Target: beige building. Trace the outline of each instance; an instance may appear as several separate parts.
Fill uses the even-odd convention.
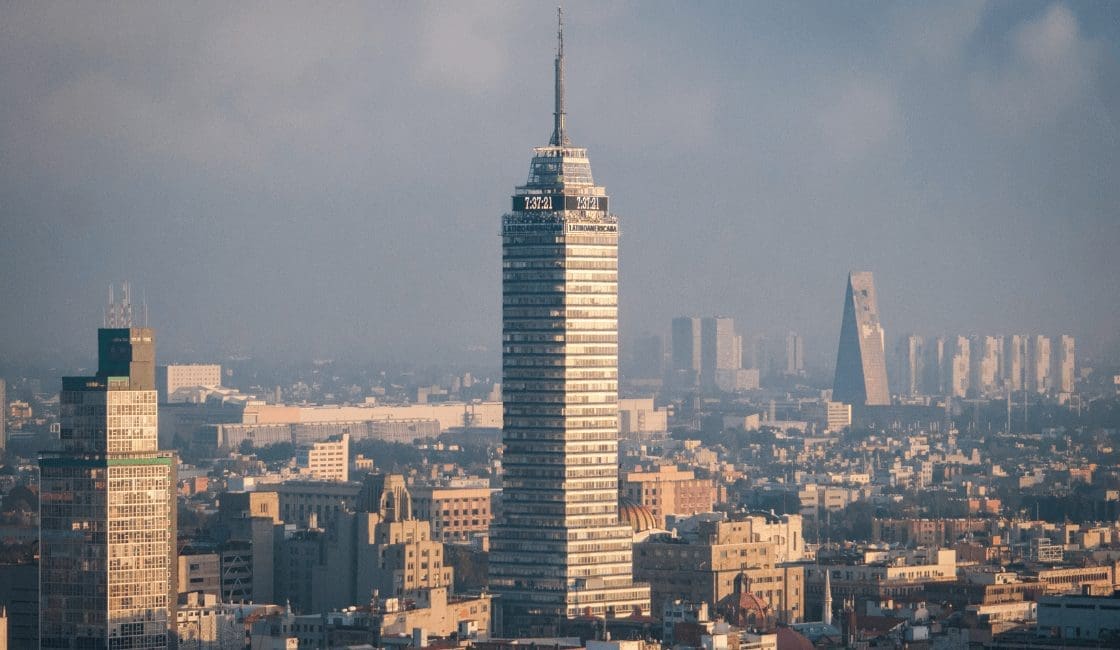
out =
[[[818,403],[808,404],[803,407],[807,417],[812,419],[820,431],[825,432],[838,433],[851,426],[852,418],[852,406],[846,403],[831,401],[823,401]]]
[[[970,387],[971,349],[970,340],[964,336],[957,336],[949,339],[949,345],[945,359],[947,367],[943,375],[947,380],[947,394],[953,397],[965,398]]]
[[[251,648],[293,648],[302,649],[358,647],[386,647],[385,639],[409,640],[409,647],[428,647],[426,641],[455,637],[461,643],[471,639],[485,639],[490,634],[492,607],[490,594],[466,597],[451,596],[444,587],[407,594],[402,597],[376,598],[368,605],[351,606],[322,614],[294,615],[289,612],[277,612],[250,622]]]
[[[219,516],[225,519],[248,517],[267,517],[275,523],[279,523],[283,521],[280,514],[280,503],[278,494],[273,491],[262,491],[258,492],[225,492],[220,495]]]
[[[177,610],[177,650],[243,650],[245,639],[244,625],[239,622],[234,609],[221,604],[216,595],[210,594],[191,593],[187,595],[185,601]]]
[[[376,555],[364,554],[359,555],[358,572],[359,584],[378,589],[382,595],[401,595],[407,592],[424,589],[451,588],[453,573],[451,566],[445,566],[443,543],[432,540],[429,521],[412,520],[381,522],[373,526],[371,539],[363,540],[376,547]],[[363,561],[365,557],[376,558],[376,564]]]
[[[274,566],[276,540],[284,522],[280,515],[280,501],[277,492],[226,492],[221,495],[218,516],[221,527],[228,531],[229,538],[219,551],[219,558],[222,601],[227,602],[246,602],[271,603],[276,601]]]
[[[1029,362],[1028,373],[1028,389],[1040,393],[1046,393],[1053,387],[1052,368],[1052,354],[1051,339],[1045,336],[1037,335],[1029,338],[1028,343]]]
[[[663,408],[659,409],[655,407],[654,398],[635,398],[627,399],[623,398],[618,400],[620,435],[624,436],[649,433],[659,433],[668,431],[667,410]]]
[[[849,597],[876,599],[918,595],[924,593],[929,583],[952,582],[957,579],[956,551],[949,549],[942,549],[934,547],[893,551],[868,551],[864,553],[863,563],[854,564],[806,565],[805,572],[807,606],[814,611],[821,606],[824,598],[825,572],[828,572],[832,598],[837,602]]]
[[[303,527],[309,527],[313,514],[318,526],[330,527],[343,511],[355,511],[360,495],[361,487],[357,482],[317,481],[287,481],[267,486],[268,493],[261,486],[255,494],[273,494],[276,500],[277,520]],[[254,515],[262,514],[266,511],[253,510]],[[263,507],[259,504],[254,505],[259,509]]]
[[[269,405],[257,402],[247,406],[244,413],[244,424],[290,424],[320,422],[350,422],[392,420],[438,420],[441,429],[470,427],[481,428],[500,428],[502,424],[502,412],[503,406],[501,402],[445,402],[432,404],[339,406],[335,405],[302,406]]]
[[[185,553],[178,555],[178,594],[184,594],[194,592],[201,592],[207,594],[219,595],[221,586],[220,573],[220,555],[216,553]]]
[[[366,601],[375,590],[383,597],[398,596],[426,590],[452,587],[453,569],[445,563],[443,543],[432,539],[430,523],[413,518],[411,498],[401,475],[374,475],[367,478],[363,484],[339,484],[358,488],[349,506],[342,506],[324,529],[313,526],[320,517],[315,510],[302,510],[308,519],[307,528],[286,534],[278,546],[276,583],[278,598],[290,600],[297,613],[319,612]]]
[[[772,539],[764,539],[778,534],[773,527],[782,523],[763,524],[756,531],[756,517],[738,521],[700,521],[695,531],[672,537],[665,534],[652,536],[646,541],[635,545],[634,578],[651,584],[652,613],[659,617],[665,604],[678,600],[714,606],[734,592],[736,579],[741,575],[745,577],[746,589],[772,608],[779,621],[791,623],[804,620],[804,577],[801,565],[784,562],[781,558],[790,554],[790,548],[802,549],[803,540],[776,545]]]
[[[969,395],[978,397],[989,394],[996,388],[996,380],[998,376],[999,353],[1002,347],[1001,343],[995,336],[975,335],[969,337],[970,354],[969,359]]]
[[[492,518],[491,502],[493,490],[488,487],[415,486],[410,489],[412,497],[413,511],[416,518],[430,523],[432,538],[445,543],[467,543],[477,540],[485,547]]]
[[[283,442],[306,444],[323,440],[331,436],[349,433],[355,439],[370,438],[411,444],[417,438],[436,437],[444,430],[462,428],[502,428],[503,404],[499,401],[462,403],[456,402],[394,406],[383,405],[341,406],[334,405],[308,406],[269,405],[257,400],[245,403],[241,423],[213,425],[214,444],[220,448],[235,449],[246,441],[258,446]]]
[[[692,470],[684,470],[672,465],[659,465],[649,471],[639,470],[625,473],[620,491],[624,497],[648,508],[653,514],[659,527],[665,528],[667,514],[688,515],[711,511],[716,501],[716,487],[712,479],[697,479]]]
[[[1054,366],[1052,373],[1054,391],[1060,393],[1072,393],[1075,388],[1076,367],[1075,350],[1075,339],[1068,335],[1063,335],[1054,339],[1057,349],[1055,354],[1053,354]]]
[[[350,433],[344,433],[324,441],[311,443],[310,446],[296,450],[296,457],[301,473],[306,472],[311,479],[318,480],[345,482],[349,480],[350,458]]]
[[[184,364],[160,366],[157,369],[157,385],[161,403],[178,403],[189,401],[190,391],[183,389],[208,388],[216,388],[221,386],[222,371],[220,364]]]
[[[837,511],[841,510],[851,503],[862,500],[868,497],[871,491],[870,487],[848,488],[850,487],[818,485],[810,482],[799,489],[798,494],[801,505],[801,512],[803,516],[815,517],[823,511]]]
[[[405,606],[400,599],[386,599],[381,612],[381,631],[383,636],[388,635],[410,634],[417,628],[424,630],[428,635],[442,637],[458,634],[461,639],[476,636],[486,638],[491,628],[491,596],[485,593],[470,597],[450,597],[448,588],[435,588],[422,593],[411,608]]]
[[[1070,593],[1080,593],[1087,588],[1097,593],[1108,594],[1113,590],[1116,584],[1116,571],[1119,564],[1111,562],[1097,566],[1052,568],[1039,570],[1023,574],[1023,578],[1033,578],[1046,586],[1046,592],[1051,594]]]

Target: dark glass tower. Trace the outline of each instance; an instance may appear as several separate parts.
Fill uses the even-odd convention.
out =
[[[543,636],[559,634],[566,619],[577,616],[624,616],[649,610],[649,586],[634,584],[632,577],[632,530],[618,519],[617,389],[618,379],[618,220],[610,211],[604,187],[594,185],[586,150],[572,146],[565,128],[563,39],[561,30],[556,60],[554,129],[548,146],[535,148],[528,180],[512,197],[512,211],[503,217],[503,514],[491,532],[490,586],[500,597],[505,636]]]

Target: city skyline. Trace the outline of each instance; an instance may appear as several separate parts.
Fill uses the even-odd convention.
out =
[[[203,7],[172,16],[158,9],[70,21],[82,30],[51,29],[66,17],[37,6],[14,7],[0,43],[7,119],[0,127],[2,218],[9,233],[2,252],[4,359],[26,358],[33,349],[73,358],[110,282],[139,276],[168,359],[206,359],[231,354],[497,359],[498,277],[485,265],[498,251],[486,217],[500,207],[486,191],[476,204],[455,199],[504,184],[539,127],[527,118],[548,103],[530,88],[532,61],[548,66],[538,46],[541,7],[478,7],[450,10],[425,6],[364,11],[339,8],[314,17],[277,11],[267,22]],[[666,5],[593,11],[572,6],[581,75],[572,94],[580,132],[597,143],[597,164],[645,219],[620,262],[629,272],[620,317],[623,343],[680,313],[726,313],[752,332],[799,331],[812,352],[835,343],[835,280],[850,267],[877,272],[886,331],[1070,332],[1086,355],[1115,348],[1116,270],[1107,260],[1118,242],[1115,119],[1117,23],[1112,7],[1038,3],[843,9],[707,7],[684,15]],[[273,44],[294,33],[299,46],[276,58]],[[447,152],[437,174],[425,169],[434,151]],[[174,56],[153,54],[152,42],[177,44]],[[916,24],[928,26],[922,38],[906,39]]]
[[[575,15],[480,0],[471,4],[106,7],[14,6],[0,28],[0,149],[0,435],[0,650],[326,648],[673,650],[890,646],[1069,647],[1120,642],[1120,305],[1115,252],[1120,246],[1120,7],[998,0],[925,6],[574,4]],[[108,286],[108,307],[88,319],[86,306]],[[156,331],[175,342],[157,359]],[[91,330],[98,338],[92,370],[86,363]]]

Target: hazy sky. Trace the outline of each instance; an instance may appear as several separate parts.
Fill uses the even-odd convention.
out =
[[[109,282],[129,279],[149,303],[162,360],[204,360],[237,350],[270,357],[462,358],[470,347],[485,346],[496,359],[500,333],[500,218],[516,185],[525,182],[532,147],[546,143],[551,130],[555,5],[542,3],[175,4],[22,2],[0,10],[0,360],[92,353]],[[889,342],[905,332],[1072,332],[1087,351],[1097,342],[1116,346],[1120,308],[1120,3],[987,3],[566,3],[569,130],[575,144],[588,147],[596,180],[606,187],[623,226],[621,292],[623,337],[667,332],[670,317],[684,313],[733,315],[747,334],[798,329],[807,336],[810,355],[835,353],[847,270],[874,271]]]

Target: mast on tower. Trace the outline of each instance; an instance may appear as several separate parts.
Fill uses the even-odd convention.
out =
[[[558,6],[558,30],[557,35],[558,43],[555,61],[555,96],[554,119],[554,130],[550,142],[550,146],[569,146],[571,142],[566,132],[565,120],[564,61],[563,26],[563,15],[562,8]]]
[[[822,612],[822,622],[826,625],[832,625],[832,598],[830,580],[830,575],[831,571],[826,567],[824,570],[824,594]]]

